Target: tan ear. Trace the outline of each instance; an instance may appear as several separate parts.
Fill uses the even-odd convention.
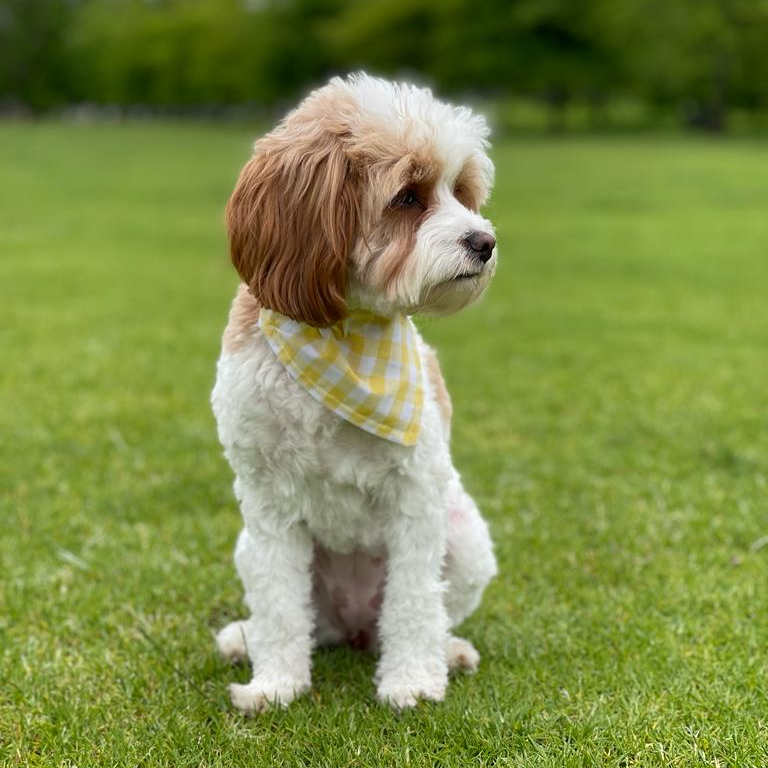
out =
[[[232,262],[252,293],[264,307],[276,310],[294,319],[318,326],[331,325],[347,315],[345,296],[348,257],[356,235],[359,216],[358,181],[338,135],[304,125],[301,131],[281,129],[258,142],[255,154],[242,171],[227,207],[227,218]]]

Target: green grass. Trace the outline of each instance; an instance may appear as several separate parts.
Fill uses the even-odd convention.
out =
[[[242,610],[230,554],[240,521],[207,403],[221,331],[236,278],[226,259],[221,210],[254,133],[241,128],[167,125],[99,126],[0,124],[0,610],[0,764],[26,766],[553,766],[765,766],[768,759],[768,251],[768,147],[758,143],[675,139],[518,140],[496,146],[497,189],[490,213],[498,225],[502,265],[484,302],[452,319],[421,323],[426,336],[437,344],[455,404],[454,459],[492,525],[502,571],[463,630],[484,655],[480,673],[453,681],[446,702],[398,715],[375,703],[371,659],[342,649],[316,655],[313,692],[289,708],[247,720],[229,706],[226,685],[249,675],[216,659],[210,633]]]

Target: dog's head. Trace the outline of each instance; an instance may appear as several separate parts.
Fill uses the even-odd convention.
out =
[[[496,249],[492,226],[478,213],[490,193],[494,168],[486,153],[488,130],[484,118],[435,100],[428,90],[360,75],[334,80],[305,99],[277,128],[256,143],[254,154],[242,172],[227,208],[232,260],[245,283],[262,305],[316,326],[330,325],[344,317],[350,308],[365,308],[381,313],[450,313],[467,305],[482,293],[496,268]]]

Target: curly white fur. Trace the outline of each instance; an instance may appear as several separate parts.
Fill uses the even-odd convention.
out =
[[[235,561],[251,616],[226,627],[216,637],[221,654],[233,660],[249,657],[254,672],[249,685],[232,685],[232,700],[239,709],[254,713],[273,703],[285,705],[311,686],[311,651],[316,644],[351,642],[380,652],[376,678],[379,698],[399,708],[412,706],[420,699],[442,700],[450,667],[474,671],[480,658],[469,642],[451,636],[449,632],[475,609],[496,568],[488,528],[463,486],[450,458],[445,405],[440,403],[442,380],[427,379],[422,427],[417,445],[410,448],[373,436],[341,419],[307,394],[287,373],[257,329],[258,303],[242,288],[235,303],[218,368],[212,402],[222,446],[236,476],[235,487],[245,526],[237,542]],[[386,226],[378,235],[357,231],[349,257],[346,303],[386,311],[453,311],[479,296],[494,271],[496,254],[481,263],[462,240],[468,231],[490,232],[490,225],[476,212],[491,187],[492,167],[485,153],[487,130],[481,118],[435,101],[428,91],[360,76],[335,81],[308,99],[310,106],[325,94],[343,105],[348,156],[387,135],[399,152],[389,167],[410,151],[427,150],[437,161],[440,174],[429,182],[428,214],[406,235],[407,253],[395,279],[374,278],[370,262],[389,248]],[[454,185],[469,162],[474,162],[465,184],[475,184],[473,208],[457,200]],[[362,205],[373,228],[380,213],[374,189],[366,189]],[[424,362],[432,353],[419,337],[419,347]],[[385,183],[371,169],[368,185]],[[454,279],[470,269],[472,277]]]

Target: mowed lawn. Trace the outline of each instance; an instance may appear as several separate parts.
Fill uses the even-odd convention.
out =
[[[768,749],[768,144],[747,141],[658,138],[505,139],[496,145],[497,187],[489,213],[497,224],[501,258],[496,280],[482,303],[453,318],[419,323],[437,347],[455,404],[454,458],[492,526],[501,569],[480,610],[461,628],[484,655],[479,673],[453,681],[445,702],[398,715],[375,702],[372,659],[348,650],[316,654],[313,692],[287,709],[245,719],[229,706],[227,683],[248,680],[247,668],[231,668],[216,657],[211,633],[243,610],[230,552],[241,523],[208,404],[219,340],[237,278],[227,259],[221,210],[257,129],[160,124],[86,126],[0,123],[0,765],[21,766],[614,766],[766,766]]]

